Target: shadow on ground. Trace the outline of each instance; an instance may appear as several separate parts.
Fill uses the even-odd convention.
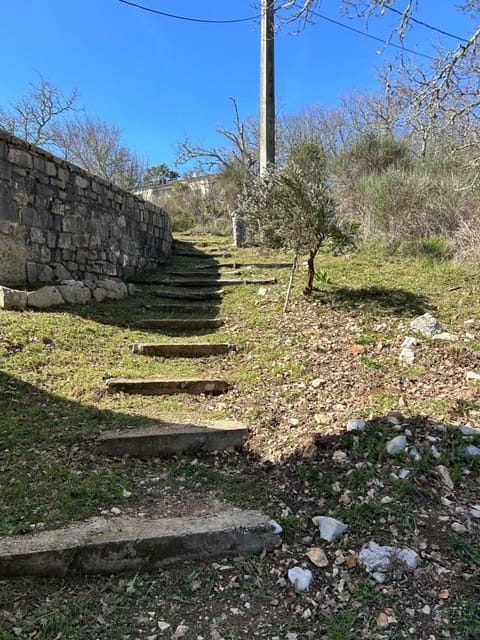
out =
[[[433,307],[427,302],[427,297],[422,295],[413,293],[404,289],[398,289],[386,288],[379,286],[371,286],[369,287],[362,287],[357,289],[348,287],[333,287],[327,290],[315,290],[312,299],[337,305],[349,308],[361,307],[363,309],[370,307],[373,311],[377,308],[389,311],[396,315],[403,315],[406,313],[413,313],[420,316]]]

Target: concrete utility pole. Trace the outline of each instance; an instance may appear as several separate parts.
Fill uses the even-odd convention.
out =
[[[274,0],[262,0],[261,37],[261,60],[260,115],[260,175],[264,175],[268,165],[275,163],[275,102],[274,67]]]

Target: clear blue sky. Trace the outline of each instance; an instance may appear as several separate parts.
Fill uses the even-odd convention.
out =
[[[113,0],[0,0],[1,33],[0,44],[0,105],[5,106],[40,75],[56,84],[66,93],[76,87],[80,94],[79,102],[89,114],[119,125],[128,145],[152,164],[166,163],[172,166],[176,156],[175,144],[188,135],[192,141],[205,145],[217,144],[216,128],[223,126],[228,128],[232,120],[231,95],[236,98],[242,116],[257,117],[259,80],[259,21],[236,24],[199,24],[155,15]],[[334,106],[339,97],[355,90],[376,88],[376,70],[396,54],[394,49],[383,49],[380,43],[319,18],[297,36],[286,27],[276,37],[276,89],[278,109],[284,113],[296,112],[310,104],[319,103],[326,107]],[[248,0],[135,0],[140,4],[166,12],[205,19],[232,19],[253,16],[259,13]],[[468,37],[473,25],[455,9],[456,2],[448,0],[420,0],[417,17],[447,31]],[[428,54],[434,53],[434,44],[443,41],[450,49],[457,42],[416,25],[408,34],[405,45]],[[352,20],[338,13],[338,0],[323,0],[320,13],[360,30],[367,29],[363,19]],[[368,24],[368,33],[380,37],[387,36],[396,18],[389,14]],[[400,10],[407,2],[399,0],[396,5]]]

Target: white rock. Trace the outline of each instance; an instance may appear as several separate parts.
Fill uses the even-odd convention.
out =
[[[389,425],[393,426],[397,426],[401,423],[400,422],[399,418],[393,415],[388,415],[387,417],[387,421]]]
[[[27,292],[20,290],[12,289],[8,287],[0,286],[0,308],[8,310],[24,310],[27,304]]]
[[[414,446],[410,448],[408,454],[410,457],[415,458],[418,456],[419,456],[419,452],[417,448]]]
[[[460,534],[467,533],[467,528],[462,524],[458,522],[453,522],[451,525],[452,530],[455,532]]]
[[[306,554],[310,561],[317,566],[322,568],[328,566],[329,563],[328,558],[324,550],[317,547],[315,547],[308,550]]]
[[[265,296],[267,293],[268,289],[265,287],[261,287],[260,289],[259,287],[257,294],[260,296]]]
[[[459,428],[462,434],[466,436],[476,436],[480,435],[480,429],[478,428],[472,427],[469,425],[461,425]]]
[[[158,627],[161,632],[163,632],[169,629],[171,625],[168,623],[164,621],[158,621]]]
[[[466,375],[466,379],[472,381],[480,381],[480,373],[473,371],[467,371]]]
[[[442,333],[437,333],[432,336],[432,339],[435,340],[449,342],[453,342],[458,341],[458,336],[449,332],[440,332]]]
[[[122,299],[128,296],[128,290],[127,286],[123,281],[118,279],[105,278],[103,279],[99,279],[96,283],[96,288],[94,292],[94,297],[98,300],[98,295],[103,296],[105,293],[105,299]],[[96,294],[97,289],[104,290]]]
[[[471,516],[476,519],[480,519],[480,510],[473,508],[471,508],[470,511]]]
[[[400,360],[408,364],[412,364],[414,362],[415,358],[415,354],[413,350],[411,348],[407,347],[403,347],[400,352],[399,357]]]
[[[405,449],[407,445],[407,441],[405,435],[400,435],[390,440],[386,444],[386,450],[388,454],[393,456],[402,453]]]
[[[431,337],[437,333],[441,333],[442,329],[439,322],[435,317],[428,313],[426,313],[416,318],[410,322],[410,327],[415,331],[427,337]]]
[[[441,454],[437,447],[435,445],[431,445],[430,450],[433,457],[437,459],[440,458]]]
[[[273,533],[277,534],[281,534],[283,531],[283,529],[280,524],[279,524],[274,520],[272,519],[268,521],[268,524],[272,527]]]
[[[91,299],[91,292],[89,288],[85,287],[83,283],[79,281],[65,281],[69,283],[63,283],[57,287],[65,302],[72,304],[87,304]]]
[[[454,488],[454,484],[451,477],[449,470],[443,465],[439,465],[435,468],[438,474],[441,478],[444,483],[448,488],[452,489]]]
[[[295,566],[288,570],[288,578],[293,586],[296,592],[302,592],[308,589],[310,585],[313,576],[311,571],[307,569],[302,569],[301,567]]]
[[[399,479],[403,480],[407,478],[410,474],[410,470],[408,469],[402,469],[398,474]]]
[[[46,286],[37,290],[29,292],[27,295],[27,306],[35,308],[46,308],[51,306],[63,304],[64,300],[58,288],[54,286]]]
[[[347,423],[346,428],[347,432],[354,431],[361,431],[365,430],[366,426],[366,424],[365,420],[361,419],[352,419]]]
[[[474,445],[470,445],[462,449],[461,454],[463,457],[468,458],[476,458],[480,457],[480,448],[479,448]]]
[[[403,347],[407,347],[409,348],[417,345],[417,340],[416,338],[411,336],[407,336],[404,340],[401,345],[402,349]]]
[[[420,563],[420,558],[414,550],[410,549],[401,549],[397,547],[385,546],[380,546],[371,540],[367,548],[361,550],[358,557],[360,565],[364,567],[367,572],[371,574],[377,582],[384,582],[386,573],[396,565],[405,570],[411,571],[418,567]]]
[[[348,525],[345,524],[331,517],[325,516],[320,516],[318,519],[318,524],[320,533],[320,537],[328,542],[331,542],[335,540],[348,530]]]

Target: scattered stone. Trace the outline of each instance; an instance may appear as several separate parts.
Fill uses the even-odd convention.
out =
[[[365,430],[367,425],[366,424],[365,420],[361,419],[351,419],[347,424],[346,428],[347,432],[356,431],[363,431]]]
[[[470,425],[462,425],[459,427],[462,434],[466,436],[476,436],[480,435],[480,428],[471,427]]]
[[[414,446],[410,448],[408,454],[410,457],[415,458],[420,455],[418,449]]]
[[[437,459],[441,457],[441,454],[437,447],[435,445],[431,445],[430,450],[433,457]]]
[[[310,585],[311,581],[313,577],[311,571],[307,569],[302,569],[301,567],[295,566],[288,570],[288,578],[293,586],[296,592],[302,592],[308,589]]]
[[[443,331],[445,332],[437,333],[431,337],[434,340],[449,342],[453,342],[458,341],[458,336],[455,334],[449,332]]]
[[[388,454],[394,456],[399,454],[403,452],[407,445],[407,441],[405,435],[400,435],[390,440],[386,444],[386,450]]]
[[[471,516],[476,519],[480,519],[480,510],[475,508],[471,508],[470,511]]]
[[[470,445],[462,449],[461,453],[462,457],[467,458],[479,458],[480,456],[480,448],[479,448],[474,445]]]
[[[443,332],[440,324],[436,318],[430,314],[426,313],[416,318],[410,322],[410,327],[415,331],[425,336],[430,338],[434,335]]]
[[[273,533],[276,534],[281,534],[283,531],[283,529],[280,524],[279,524],[274,520],[272,519],[268,521],[268,524],[271,525]]]
[[[466,375],[466,379],[470,381],[475,381],[480,382],[480,373],[473,371],[467,371]]]
[[[400,360],[408,364],[412,364],[414,362],[415,358],[415,354],[413,350],[411,348],[407,347],[403,347],[400,352],[399,357]]]
[[[332,458],[333,461],[340,464],[344,464],[348,462],[348,457],[345,451],[338,450],[333,453]]]
[[[437,465],[436,470],[443,482],[448,488],[453,490],[454,488],[454,484],[451,477],[449,470],[443,465]]]
[[[57,305],[64,304],[64,299],[57,287],[53,286],[46,286],[34,291],[28,292],[27,297],[27,306],[35,308],[45,308]]]
[[[306,554],[309,559],[312,563],[318,567],[325,567],[329,565],[328,557],[323,549],[315,547],[308,550]]]
[[[9,287],[0,286],[0,308],[7,310],[24,310],[27,304],[27,292],[19,290],[9,288]]]
[[[458,522],[453,522],[451,525],[452,530],[457,533],[462,534],[467,533],[468,530],[467,529],[465,526]]]
[[[398,474],[398,478],[401,480],[403,480],[407,478],[410,474],[410,470],[408,469],[402,469]]]
[[[172,637],[172,640],[178,640],[184,637],[187,633],[189,629],[189,627],[183,624],[180,624],[176,629]]]
[[[58,285],[58,290],[66,303],[75,304],[87,304],[91,299],[91,292],[89,288],[85,286],[83,282],[72,280],[67,280]]]
[[[348,525],[345,524],[331,517],[325,516],[320,516],[318,519],[318,524],[320,533],[320,537],[328,542],[331,542],[335,540],[348,530]]]
[[[106,279],[100,279],[96,282],[96,286],[93,292],[94,300],[101,301],[107,299],[113,299],[117,300],[122,299],[128,296],[128,287],[122,280]]]
[[[368,547],[361,550],[358,556],[359,563],[378,583],[383,583],[386,578],[386,574],[396,566],[399,566],[401,569],[411,571],[418,567],[420,563],[420,558],[416,552],[410,549],[401,549],[397,547],[385,546],[380,546],[376,543],[372,541],[368,545]]]
[[[163,632],[169,629],[171,625],[168,623],[164,621],[158,621],[158,627],[161,632]]]
[[[393,426],[397,426],[400,425],[400,421],[398,417],[394,415],[388,415],[387,417],[387,421],[389,425]]]
[[[260,287],[257,292],[259,296],[265,296],[267,293],[268,289],[265,287]]]
[[[401,347],[404,348],[410,348],[417,345],[417,340],[416,338],[411,336],[407,336],[402,343]]]

